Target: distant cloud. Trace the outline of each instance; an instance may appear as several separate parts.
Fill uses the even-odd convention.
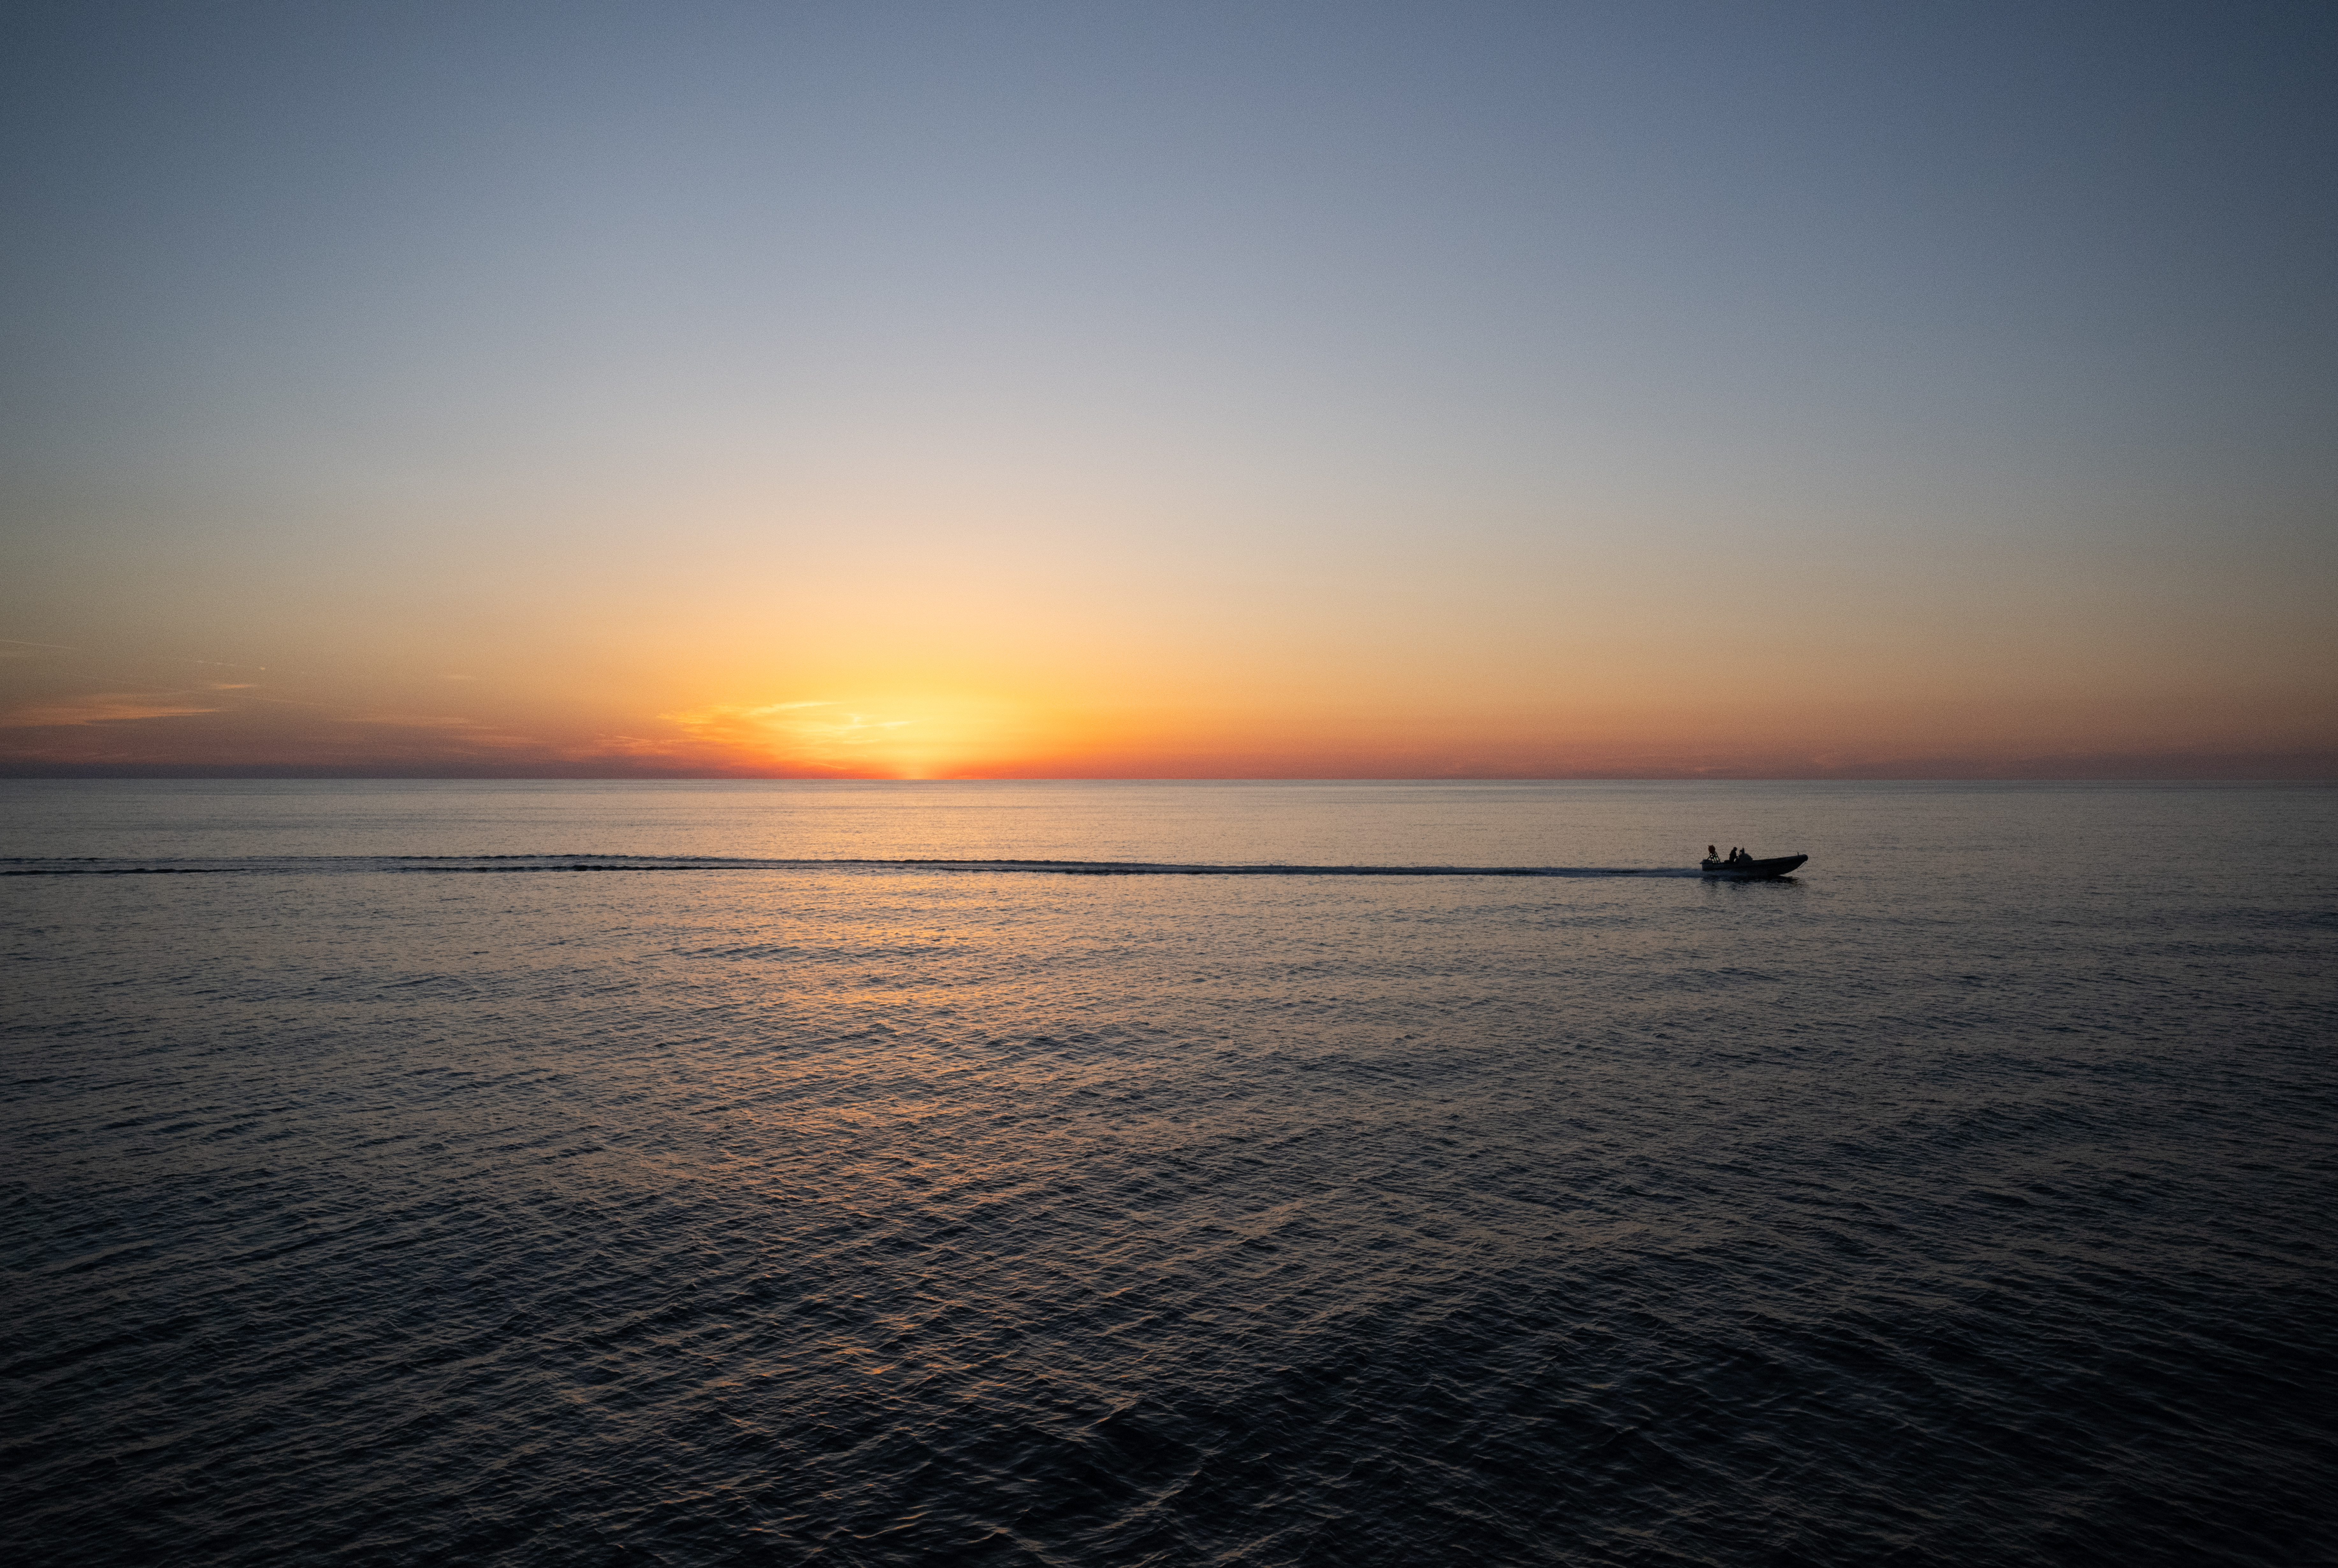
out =
[[[479,720],[463,716],[425,714],[398,711],[376,711],[349,714],[347,722],[423,729],[477,729],[482,727]]]
[[[35,728],[104,724],[207,714],[221,711],[217,707],[194,705],[134,693],[109,693],[32,704],[0,714],[0,728]]]

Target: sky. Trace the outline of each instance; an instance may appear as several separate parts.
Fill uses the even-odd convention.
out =
[[[525,777],[2338,777],[2338,14],[2320,4],[1027,3],[17,2],[0,24],[0,774]]]

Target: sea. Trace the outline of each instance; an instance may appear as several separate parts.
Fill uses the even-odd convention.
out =
[[[2338,788],[2308,783],[13,780],[0,786],[5,1555],[19,1565],[2304,1565],[2338,1558]],[[1695,875],[1707,845],[1810,858],[1791,879],[1732,882]]]

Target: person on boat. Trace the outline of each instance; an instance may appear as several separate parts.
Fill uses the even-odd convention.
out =
[[[1719,851],[1715,846],[1709,844],[1706,857],[1707,860],[1714,860],[1719,858]]]

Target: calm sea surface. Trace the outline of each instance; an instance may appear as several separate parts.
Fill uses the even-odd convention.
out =
[[[2338,791],[2325,787],[1842,784],[0,783],[4,881],[5,1527],[13,1561],[43,1564],[2294,1564],[2338,1562]],[[955,867],[1032,859],[1186,866],[1557,868],[1550,877],[1080,874]],[[1685,875],[1708,842],[1812,857],[1794,881],[1721,885]]]

